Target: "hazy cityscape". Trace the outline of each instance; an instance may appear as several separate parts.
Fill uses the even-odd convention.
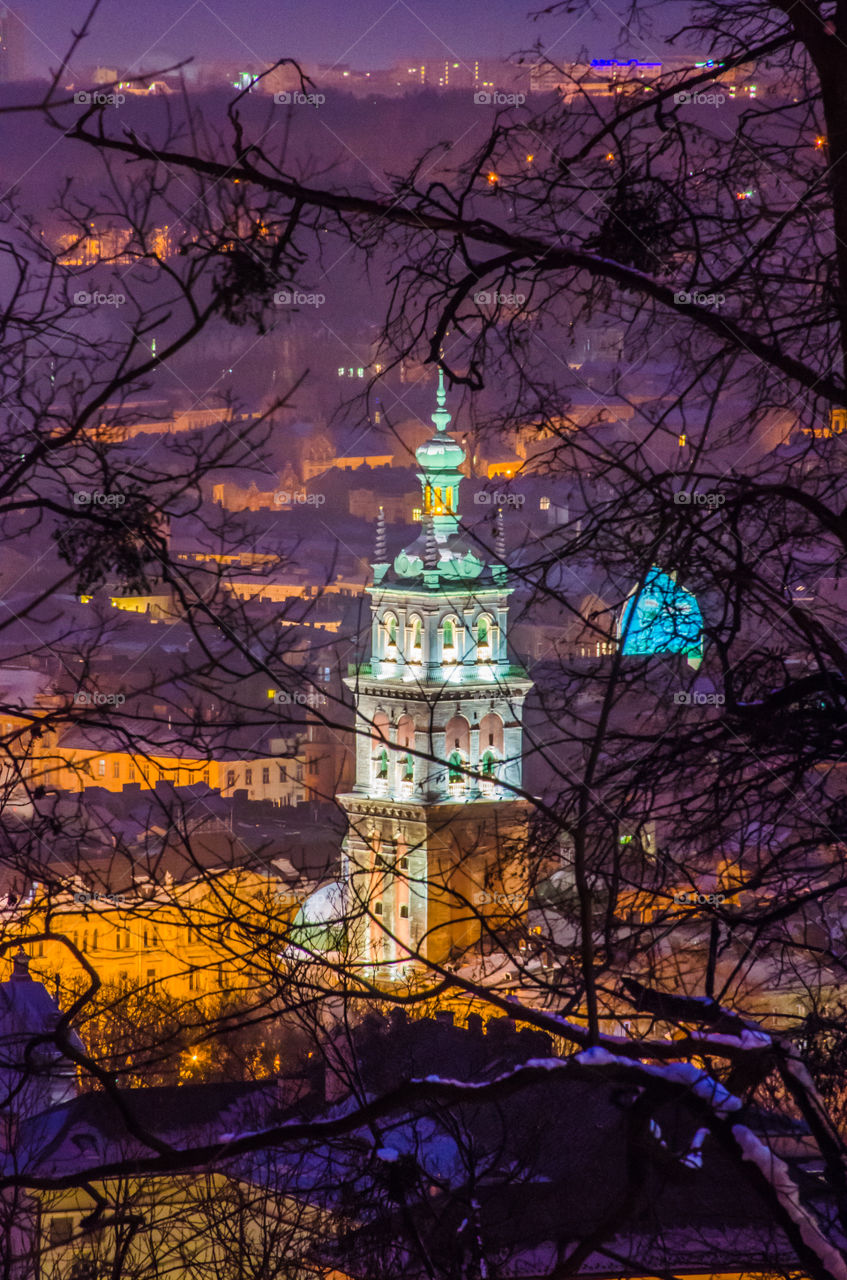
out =
[[[564,3],[526,11],[503,0],[317,0],[312,4],[23,0],[0,8],[0,296],[0,526],[0,1280],[536,1280],[565,1277],[847,1279],[847,113],[847,0]]]

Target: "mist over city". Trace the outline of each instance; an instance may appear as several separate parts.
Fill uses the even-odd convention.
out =
[[[847,1280],[847,496],[847,0],[555,1],[527,9],[506,0],[196,0],[181,7],[155,0],[20,0],[0,16],[0,1280],[772,1280]]]

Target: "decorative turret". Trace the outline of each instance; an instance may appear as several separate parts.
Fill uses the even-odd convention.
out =
[[[431,418],[437,429],[434,436],[416,450],[416,457],[421,469],[419,473],[423,495],[422,513],[433,517],[436,536],[442,541],[458,531],[458,517],[459,487],[463,477],[461,467],[465,459],[465,450],[446,433],[452,416],[446,409],[446,393],[443,370],[439,369],[439,381],[436,395],[437,407]]]
[[[375,548],[375,564],[383,565],[387,565],[387,549],[385,523],[384,507],[380,505],[376,525]]]
[[[495,524],[495,544],[494,548],[496,557],[501,563],[505,563],[506,553],[505,532],[504,527],[502,506],[498,506],[496,511]]]

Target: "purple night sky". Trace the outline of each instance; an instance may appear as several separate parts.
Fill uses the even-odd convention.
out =
[[[507,55],[540,39],[562,59],[611,55],[621,30],[610,5],[599,6],[595,15],[561,15],[532,22],[526,15],[542,7],[542,0],[103,0],[93,34],[79,53],[78,66],[100,63],[144,69],[193,54],[203,61],[266,63],[286,54],[323,62],[350,62],[354,67],[384,67],[409,53],[429,57]],[[79,26],[88,7],[88,0],[18,0],[14,7],[29,29],[27,56],[30,71],[41,72],[58,64],[67,44],[69,28]],[[640,38],[634,35],[626,42],[628,54],[647,58],[663,51],[657,32]],[[685,6],[664,2],[655,24],[661,31]]]

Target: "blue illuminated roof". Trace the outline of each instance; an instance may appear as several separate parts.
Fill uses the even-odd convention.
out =
[[[665,653],[683,654],[689,657],[701,657],[703,649],[703,618],[695,596],[677,583],[669,575],[655,567],[650,570],[640,591],[628,599],[621,613],[619,634],[623,641],[623,654],[642,656]]]

